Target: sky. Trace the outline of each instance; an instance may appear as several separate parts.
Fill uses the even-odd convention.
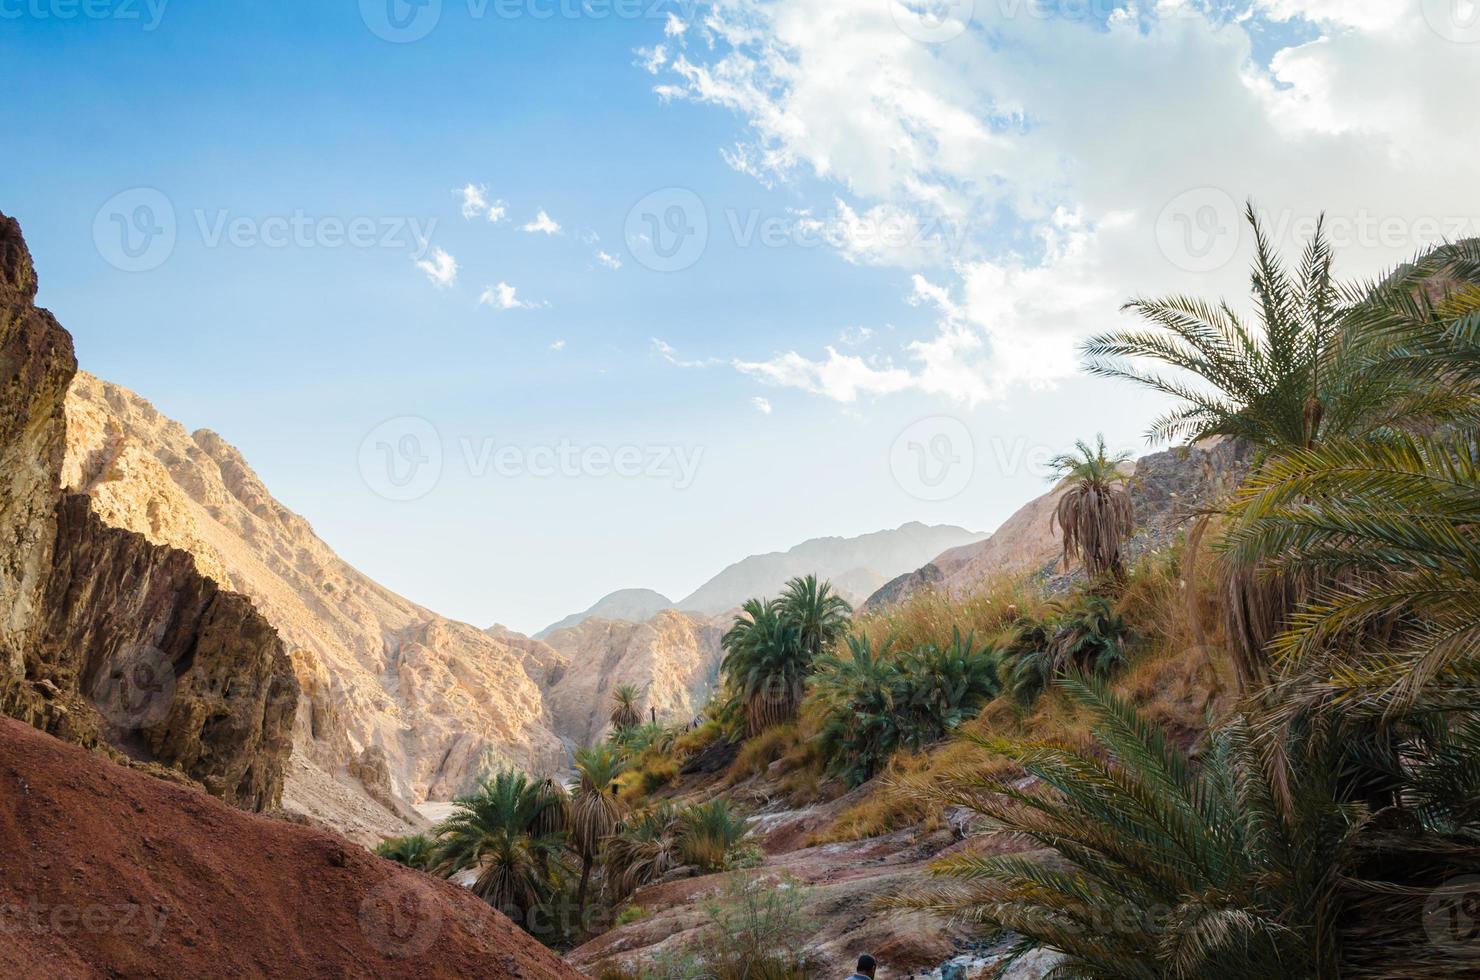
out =
[[[1480,84],[1480,5],[1467,0],[322,0],[189,3],[178,0],[0,0],[0,85],[8,96],[0,172],[0,211],[20,219],[39,268],[40,299],[75,336],[82,368],[136,391],[189,428],[211,428],[236,445],[278,498],[359,569],[446,616],[533,631],[619,587],[649,587],[679,599],[732,561],[824,535],[854,535],[917,520],[989,531],[1048,485],[1047,458],[1094,433],[1141,454],[1156,397],[1084,375],[1075,345],[1095,332],[1131,324],[1119,307],[1132,296],[1183,293],[1246,305],[1250,236],[1239,215],[1250,199],[1280,247],[1296,250],[1324,211],[1344,277],[1369,278],[1440,240],[1477,234],[1480,211],[1473,101]]]

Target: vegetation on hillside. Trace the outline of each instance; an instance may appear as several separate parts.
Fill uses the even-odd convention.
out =
[[[583,756],[570,800],[537,811],[566,817],[556,848],[497,778],[483,792],[505,794],[464,809],[489,815],[458,860],[504,900],[538,902],[567,891],[606,910],[683,866],[711,872],[745,865],[749,851],[741,791],[805,803],[871,784],[816,841],[938,826],[946,807],[964,807],[1002,841],[963,850],[936,866],[936,886],[899,900],[1062,952],[1061,975],[1080,977],[1444,977],[1464,972],[1480,861],[1480,285],[1480,244],[1449,245],[1374,283],[1340,284],[1321,232],[1292,267],[1280,260],[1255,220],[1254,324],[1222,305],[1186,298],[1131,303],[1149,327],[1099,336],[1084,347],[1091,371],[1153,388],[1178,402],[1150,431],[1152,440],[1233,438],[1254,447],[1252,468],[1226,499],[1206,501],[1169,545],[1147,552],[1126,547],[1136,528],[1121,464],[1099,438],[1058,459],[1065,558],[1085,571],[1068,582],[996,578],[962,594],[921,591],[892,608],[855,615],[825,581],[793,579],[780,595],[749,600],[724,637],[721,687],[696,726],[644,724],[639,690],[616,691],[609,739]],[[704,946],[653,966],[646,976],[788,976],[805,967],[800,949],[766,960],[781,943],[746,948],[738,912],[784,901],[746,877],[733,886]],[[385,855],[447,874],[452,833],[444,826],[434,838],[392,842]],[[784,933],[798,921],[783,908],[761,915]],[[723,772],[685,768],[700,759],[733,759]],[[537,783],[522,790],[537,802],[552,794]],[[546,876],[542,893],[522,871]]]

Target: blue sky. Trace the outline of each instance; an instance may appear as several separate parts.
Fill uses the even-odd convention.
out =
[[[74,334],[83,368],[139,392],[188,427],[211,427],[239,447],[273,492],[355,565],[408,596],[456,618],[534,630],[618,587],[648,586],[678,597],[743,555],[920,520],[989,530],[1045,486],[1039,459],[1099,430],[1117,446],[1139,447],[1153,399],[1078,376],[1073,341],[1118,321],[1117,304],[1137,291],[1241,292],[1246,249],[1227,208],[1256,193],[1293,240],[1313,207],[1351,217],[1351,272],[1374,270],[1419,248],[1424,217],[1453,228],[1474,213],[1470,179],[1438,159],[1466,137],[1414,131],[1453,82],[1471,80],[1476,52],[1467,35],[1442,36],[1419,5],[1277,0],[1221,5],[1104,3],[1050,9],[976,0],[950,39],[951,18],[916,20],[915,0],[618,4],[606,18],[557,0],[430,0],[426,36],[399,44],[375,35],[385,9],[415,18],[403,0],[213,4],[0,0],[0,80],[9,96],[0,210],[20,218],[38,263],[42,300]],[[660,272],[640,231],[692,199],[709,226],[702,256]],[[132,272],[117,247],[141,203],[174,214],[175,242]],[[1206,213],[1219,217],[1216,265],[1168,253],[1168,235]],[[375,468],[415,458],[437,479],[404,493]],[[1407,58],[1416,70],[1377,99],[1356,80]],[[1368,210],[1405,223],[1393,237],[1360,231]],[[942,491],[914,475],[953,459],[959,465]],[[626,446],[643,460],[623,476],[602,460]],[[579,463],[534,475],[563,446]],[[357,245],[341,241],[354,222],[373,230]],[[296,221],[306,231],[274,246],[274,234]],[[524,230],[543,212],[559,231]]]

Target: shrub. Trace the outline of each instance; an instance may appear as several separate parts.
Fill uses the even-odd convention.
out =
[[[401,837],[391,838],[384,841],[375,848],[374,853],[379,856],[417,870],[430,871],[435,863],[435,843],[429,835],[417,834]]]
[[[999,692],[997,654],[989,648],[976,648],[972,637],[953,630],[951,642],[943,647],[930,643],[897,654],[886,647],[876,654],[866,634],[848,636],[849,658],[827,657],[820,662],[820,670],[813,683],[808,714],[818,719],[820,750],[829,770],[853,787],[871,778],[899,749],[920,750],[940,740]]]
[[[729,877],[719,898],[704,909],[711,923],[701,943],[708,974],[721,980],[799,980],[808,976],[805,948],[815,925],[803,911],[808,892],[792,877],[784,876],[778,880],[761,876],[736,873]]]
[[[641,906],[634,905],[623,909],[615,919],[615,926],[622,926],[641,920],[649,914],[647,909]]]
[[[712,872],[724,869],[729,853],[748,835],[748,827],[745,821],[733,813],[724,799],[717,799],[708,803],[687,807],[679,814],[681,847],[684,862]]]
[[[1134,636],[1124,618],[1115,611],[1107,599],[1096,594],[1084,594],[1077,601],[1051,604],[1051,618],[1043,620],[1024,618],[1017,622],[1002,654],[1009,694],[1022,706],[1032,706],[1055,678],[1070,672],[1102,678],[1108,678],[1128,661],[1127,647]]]

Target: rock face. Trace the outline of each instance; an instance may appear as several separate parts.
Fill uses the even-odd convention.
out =
[[[716,684],[722,653],[719,642],[726,626],[708,617],[665,610],[645,623],[590,618],[573,627],[553,632],[546,640],[559,657],[543,663],[546,697],[555,729],[577,745],[590,745],[608,726],[612,693],[618,685],[630,684],[644,690],[643,712],[655,709],[660,722],[688,721],[696,714]]]
[[[434,978],[522,978],[526,980],[580,980],[580,974],[468,890],[378,858],[325,832],[235,810],[198,792],[128,771],[7,719],[0,719],[0,837],[11,845],[0,868],[0,919],[6,935],[0,946],[0,976],[90,980],[101,978],[321,977]]]
[[[647,589],[623,589],[609,594],[583,612],[572,614],[534,634],[534,639],[543,640],[555,631],[574,626],[589,618],[598,618],[639,622],[644,622],[663,610],[674,607],[674,602],[660,593]]]
[[[201,574],[188,554],[100,520],[86,497],[63,494],[60,481],[65,445],[64,396],[76,369],[70,337],[48,312],[35,308],[36,276],[17,224],[0,214],[0,458],[5,476],[0,499],[0,710],[46,731],[126,760],[179,772],[228,802],[251,810],[273,807],[281,796],[298,688],[282,643],[251,603]]]
[[[507,633],[495,635],[441,617],[377,584],[341,560],[302,518],[276,501],[235,448],[208,429],[189,433],[142,398],[82,372],[67,391],[64,484],[85,497],[102,521],[188,552],[200,573],[248,597],[285,642],[301,691],[283,809],[366,840],[403,831],[418,820],[404,803],[450,799],[502,764],[535,771],[552,770],[563,763],[563,748],[548,728],[541,692],[524,668],[526,638]]]
[[[1063,541],[1052,519],[1064,488],[1060,487],[1024,505],[985,541],[946,551],[927,564],[886,584],[868,599],[864,609],[872,611],[901,601],[923,588],[943,589],[959,595],[998,575],[1038,572],[1048,579],[1069,579],[1082,572],[1067,573],[1059,566]],[[1235,487],[1250,463],[1249,448],[1227,440],[1211,440],[1198,446],[1182,447],[1149,455],[1137,461],[1128,486],[1136,513],[1137,531],[1127,544],[1127,554],[1132,560],[1145,552],[1167,546],[1179,529],[1184,528],[1196,507],[1221,497]]]
[[[894,529],[848,538],[834,537],[811,539],[785,552],[752,556],[730,566],[677,604],[679,609],[713,616],[728,612],[750,598],[777,595],[791,577],[812,573],[831,580],[836,590],[856,605],[892,578],[922,565],[943,551],[982,540],[986,536],[954,526],[929,526],[915,522]]]

